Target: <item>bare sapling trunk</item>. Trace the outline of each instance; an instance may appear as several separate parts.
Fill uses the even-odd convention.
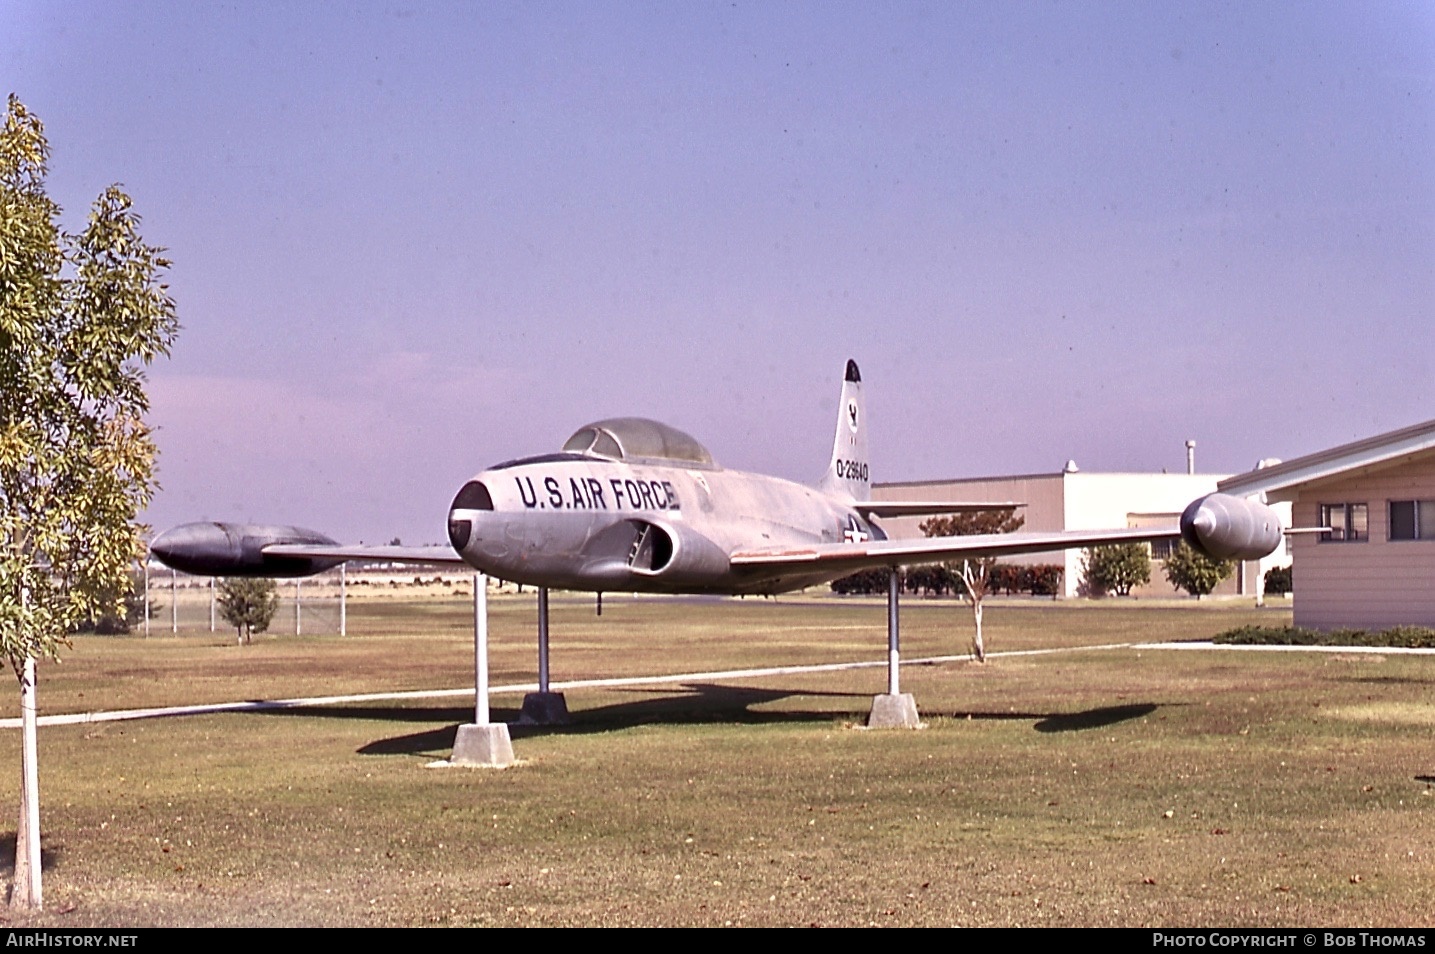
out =
[[[984,663],[985,657],[982,627],[983,606],[981,600],[972,600],[972,606],[974,622],[973,652],[977,661]]]
[[[42,908],[41,855],[40,848],[35,664],[33,657],[27,657],[19,679],[21,692],[22,734],[20,819],[17,828],[14,873],[10,898],[10,907],[23,910],[38,910]]]
[[[964,561],[961,574],[965,589],[965,598],[972,610],[974,623],[973,654],[978,662],[985,663],[985,654],[982,630],[983,612],[983,602],[987,585],[987,575],[982,566],[977,563],[975,569],[972,561]]]

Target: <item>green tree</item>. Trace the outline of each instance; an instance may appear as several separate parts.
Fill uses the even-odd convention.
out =
[[[920,528],[927,537],[956,536],[1008,533],[1019,529],[1024,523],[1024,517],[1015,515],[1014,510],[1008,508],[967,512],[930,518],[920,524]],[[961,580],[963,598],[972,611],[974,624],[973,653],[978,662],[986,662],[982,628],[984,600],[991,590],[992,570],[997,561],[995,557],[982,557],[950,562],[945,566]]]
[[[1235,562],[1227,560],[1223,561],[1215,560],[1198,552],[1182,541],[1172,551],[1165,561],[1165,576],[1174,587],[1184,590],[1198,599],[1211,593],[1219,583],[1231,575],[1235,568]]]
[[[217,604],[221,615],[225,621],[236,627],[238,641],[241,645],[252,641],[252,632],[264,632],[268,627],[278,607],[277,585],[273,579],[249,578],[227,578],[218,585]]]
[[[19,680],[23,731],[21,808],[11,905],[33,909],[42,906],[39,857],[38,780],[35,740],[35,659],[54,659],[81,621],[115,613],[129,585],[128,570],[144,551],[136,516],[152,497],[155,449],[142,416],[148,410],[143,367],[168,351],[178,328],[173,301],[159,278],[168,265],[159,248],[143,244],[129,198],[117,185],[106,189],[93,204],[84,231],[71,235],[58,228],[60,208],[44,190],[49,150],[42,123],[11,94],[0,134],[0,394],[0,630],[0,647]]]
[[[1109,592],[1119,596],[1128,596],[1133,587],[1149,583],[1151,576],[1151,563],[1149,551],[1145,543],[1133,542],[1087,548],[1084,552],[1083,559],[1084,576],[1088,591],[1094,596]]]

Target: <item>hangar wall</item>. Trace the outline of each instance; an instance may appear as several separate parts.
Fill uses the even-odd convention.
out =
[[[1189,502],[1216,489],[1217,482],[1228,475],[1203,474],[1086,473],[1078,470],[1048,474],[873,484],[873,498],[880,500],[930,500],[1024,502],[1025,530],[1100,529],[1174,524]],[[1012,558],[1012,562],[1035,564],[1058,563],[1064,567],[1063,597],[1077,596],[1083,579],[1081,548]],[[1266,561],[1243,565],[1242,572],[1222,584],[1216,594],[1257,593],[1264,568],[1289,561],[1282,550]],[[891,537],[920,538],[921,517],[883,520],[882,525]],[[1176,596],[1157,564],[1153,566],[1153,583],[1136,591],[1137,596]]]

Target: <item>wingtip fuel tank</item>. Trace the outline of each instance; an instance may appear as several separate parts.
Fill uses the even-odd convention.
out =
[[[183,572],[205,576],[291,578],[309,576],[337,566],[343,560],[264,554],[264,547],[279,544],[308,545],[336,545],[336,541],[320,533],[296,527],[210,522],[196,522],[177,526],[160,535],[151,543],[150,552],[166,565]]]
[[[1182,513],[1180,524],[1182,539],[1199,551],[1217,560],[1256,560],[1271,554],[1282,542],[1283,528],[1278,515],[1268,506],[1253,499],[1213,492],[1194,501]]]

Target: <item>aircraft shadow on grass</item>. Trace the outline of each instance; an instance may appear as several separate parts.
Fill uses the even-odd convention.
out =
[[[713,724],[754,725],[781,723],[832,722],[841,712],[810,710],[754,711],[751,707],[795,696],[819,696],[868,700],[870,694],[826,691],[800,691],[696,683],[683,685],[681,693],[666,689],[622,689],[616,691],[647,696],[636,700],[576,711],[568,725],[525,725],[518,723],[518,708],[496,708],[490,711],[493,721],[508,722],[513,739],[542,735],[603,733],[656,723],[682,725]],[[448,723],[440,728],[378,740],[360,747],[359,753],[372,755],[415,754],[452,749],[458,724],[473,721],[473,707],[422,707],[329,705],[262,710],[253,714],[421,723],[432,722]]]
[[[795,696],[817,696],[867,699],[862,693],[784,690],[696,683],[684,685],[681,693],[658,689],[626,689],[618,691],[644,694],[647,698],[577,711],[568,725],[522,725],[516,708],[494,708],[490,714],[495,722],[508,722],[513,739],[554,734],[586,734],[612,732],[655,723],[686,725],[709,724],[755,725],[781,723],[830,722],[841,713],[813,710],[754,711],[751,707]],[[472,707],[440,706],[417,707],[332,705],[295,707],[260,711],[257,715],[292,716],[414,723],[443,723],[443,727],[377,740],[359,748],[360,755],[418,754],[452,749],[458,724],[472,721]],[[1034,731],[1049,733],[1098,729],[1148,716],[1160,707],[1146,703],[1092,709],[1073,713],[991,712],[956,712],[953,719],[1034,721]]]
[[[1364,684],[1379,685],[1429,685],[1432,680],[1427,677],[1405,676],[1338,676],[1335,681],[1340,681]]]
[[[1035,721],[1034,731],[1049,733],[1077,731],[1097,729],[1149,716],[1159,708],[1157,704],[1144,703],[1118,706],[1103,707],[1072,713],[992,712],[958,712],[952,715],[953,719]]]

